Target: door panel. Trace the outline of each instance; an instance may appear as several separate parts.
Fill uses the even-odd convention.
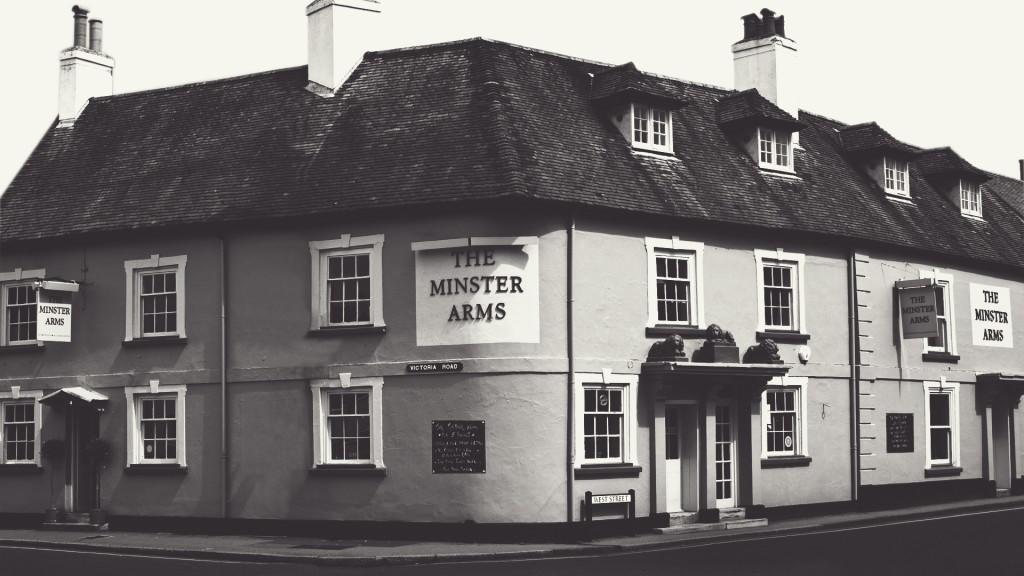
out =
[[[668,512],[682,511],[682,451],[680,406],[668,405],[665,409],[665,470],[666,504]]]
[[[734,410],[730,404],[717,404],[715,408],[715,430],[714,435],[715,457],[715,488],[716,504],[717,508],[733,507],[736,501],[735,494],[735,449]]]

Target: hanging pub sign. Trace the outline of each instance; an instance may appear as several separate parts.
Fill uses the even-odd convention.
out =
[[[447,240],[418,242],[411,244],[415,255],[416,324],[417,346],[499,343],[539,343],[539,287],[538,272],[539,247],[537,237],[472,237]]]
[[[970,283],[970,296],[972,335],[973,345],[978,346],[1013,348],[1013,338],[1010,292],[1008,287],[1000,287]]]
[[[936,305],[936,291],[931,278],[922,280],[902,281],[896,282],[903,339],[910,339],[936,337],[940,335],[938,321]]]
[[[44,342],[71,342],[71,330],[72,308],[70,304],[41,302],[37,304],[37,329],[36,340]]]

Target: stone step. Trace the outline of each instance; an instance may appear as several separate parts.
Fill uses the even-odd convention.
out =
[[[997,487],[995,496],[998,497],[1007,497],[1011,495],[1011,493],[1009,489],[1002,488],[998,488]]]
[[[75,522],[65,522],[41,523],[42,529],[47,530],[73,531],[92,532],[102,532],[108,530],[108,523],[98,524],[91,524],[86,521],[85,523]]]
[[[718,509],[719,513],[719,521],[721,522],[733,520],[741,520],[746,518],[745,513],[745,508],[733,507],[735,508],[722,508]]]
[[[715,523],[698,523],[667,527],[654,529],[655,532],[661,534],[682,534],[696,532],[731,530],[761,527],[769,525],[767,519],[747,519],[731,520]]]
[[[669,526],[680,526],[697,523],[698,518],[696,512],[690,512],[681,511],[669,513]]]

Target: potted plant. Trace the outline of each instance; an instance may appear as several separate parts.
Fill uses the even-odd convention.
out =
[[[104,524],[106,520],[106,514],[101,508],[101,486],[100,469],[109,459],[111,452],[111,448],[109,442],[101,438],[96,438],[88,442],[85,448],[85,454],[93,468],[95,476],[95,507],[89,512],[90,523],[96,525]]]
[[[40,453],[43,458],[51,464],[49,473],[50,481],[50,505],[46,510],[44,514],[44,523],[56,523],[59,516],[59,511],[53,503],[53,487],[54,465],[64,457],[65,449],[65,445],[64,441],[57,439],[51,439],[43,442],[41,448]]]

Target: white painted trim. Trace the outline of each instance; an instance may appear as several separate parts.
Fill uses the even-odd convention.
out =
[[[780,248],[775,250],[767,250],[755,249],[754,253],[756,268],[757,330],[763,332],[768,331],[764,321],[764,292],[763,267],[765,260],[791,266],[795,269],[797,278],[796,286],[796,318],[791,329],[800,333],[806,333],[805,263],[805,255],[801,253],[794,253],[786,252]]]
[[[960,211],[963,216],[984,220],[983,213],[983,193],[981,184],[976,182],[959,178],[958,181],[958,194],[957,199],[960,205]],[[963,207],[963,196],[965,181],[969,191],[972,184],[978,193],[978,211],[973,211]]]
[[[521,236],[517,237],[468,237],[427,241],[412,242],[410,246],[413,252],[421,251],[456,248],[463,248],[473,246],[514,246],[537,245],[539,242],[539,237],[535,236]]]
[[[704,302],[704,243],[680,240],[678,236],[674,236],[670,239],[649,237],[644,239],[647,256],[648,328],[658,325],[674,325],[700,328],[705,327]],[[693,273],[695,277],[691,282],[691,298],[695,300],[692,305],[693,321],[687,323],[679,322],[658,321],[657,313],[656,257],[659,251],[663,253],[675,252],[682,255],[688,255],[693,262]]]
[[[14,343],[9,342],[9,336],[7,326],[7,292],[6,288],[16,286],[31,285],[37,280],[45,278],[45,269],[34,269],[26,270],[16,267],[13,272],[0,272],[0,347],[13,346],[42,346],[43,342],[36,340],[19,341]],[[38,289],[35,289],[36,300],[38,304],[39,296]]]
[[[23,391],[18,387],[12,387],[10,392],[0,392],[0,466],[18,464],[30,464],[41,465],[42,423],[42,406],[38,400],[43,397],[43,391]],[[34,405],[35,434],[34,439],[34,459],[30,461],[18,461],[10,462],[6,461],[6,451],[4,446],[3,405],[9,402],[27,403],[30,399]]]
[[[181,385],[163,386],[158,384],[155,393],[151,384],[145,386],[125,387],[126,405],[126,461],[129,465],[134,464],[158,464],[175,463],[183,467],[187,466],[186,453],[186,399],[187,385]],[[142,438],[138,416],[138,401],[145,397],[163,396],[175,394],[176,404],[176,459],[156,460],[143,460]]]
[[[312,406],[312,418],[313,456],[314,466],[331,463],[345,463],[331,460],[327,457],[327,444],[325,440],[326,426],[323,406],[327,391],[337,389],[350,389],[359,390],[366,389],[370,390],[371,430],[371,463],[378,468],[384,468],[383,454],[382,397],[383,377],[352,378],[350,373],[339,374],[339,379],[314,379],[310,383]]]
[[[928,345],[927,338],[923,339],[923,352],[941,352],[953,355],[957,355],[955,292],[955,286],[952,274],[942,272],[938,267],[932,269],[921,269],[918,276],[923,279],[928,278],[934,279],[936,283],[944,282],[946,286],[942,292],[946,295],[945,310],[945,316],[948,328],[947,340],[949,349],[938,347],[932,347]]]
[[[180,338],[186,338],[186,273],[187,255],[168,257],[162,257],[155,253],[146,259],[124,261],[125,273],[125,342],[142,338],[141,327],[141,316],[139,308],[140,288],[140,273],[162,269],[175,271],[177,309],[176,313],[177,331],[168,334],[176,335]]]
[[[798,435],[794,449],[794,456],[810,456],[808,436],[807,391],[808,377],[783,376],[772,378],[767,385],[767,389],[792,389],[797,391],[797,425]],[[761,417],[762,421],[761,440],[761,458],[766,459],[770,456],[767,450],[767,428],[769,421],[767,390],[761,394]]]
[[[309,242],[311,270],[310,330],[317,330],[325,327],[338,326],[370,326],[381,327],[385,326],[383,304],[383,278],[382,253],[385,236],[381,234],[356,237],[344,233],[337,239]],[[370,254],[370,283],[371,289],[370,322],[332,325],[327,322],[326,257],[331,256],[355,254]]]
[[[760,169],[776,173],[795,174],[794,159],[794,140],[792,131],[788,132],[783,129],[775,129],[762,126],[758,126],[755,134],[756,142],[755,151],[756,155],[754,159]],[[781,165],[775,162],[766,162],[761,160],[761,137],[762,131],[771,132],[772,157],[774,161],[777,157],[777,140],[779,135],[783,134],[788,136],[787,154],[788,165]]]
[[[671,154],[674,154],[673,135],[673,111],[656,106],[634,102],[630,103],[628,128],[629,140],[633,148],[637,150],[646,150]],[[644,143],[634,140],[634,127],[633,120],[635,113],[635,108],[637,104],[644,106],[649,112],[647,118],[648,133],[649,137],[652,142]],[[667,116],[666,145],[662,146],[653,144],[653,110],[659,110],[665,112]]]
[[[583,415],[584,411],[584,388],[615,388],[624,390],[623,424],[622,431],[624,436],[621,463],[635,464],[640,460],[637,453],[638,419],[637,421],[638,375],[618,374],[605,371],[597,373],[574,373],[574,424],[575,445],[573,465],[577,467],[583,464],[599,464],[608,462],[585,459]]]
[[[881,186],[887,195],[908,200],[912,198],[911,193],[909,170],[909,161],[895,159],[891,159],[883,154],[881,165]],[[893,182],[897,181],[896,174],[898,172],[903,173],[905,185],[905,190],[901,191],[895,188],[890,188],[886,186],[885,172],[887,161],[894,162],[894,170]],[[895,163],[902,163],[906,170],[896,170]]]
[[[948,382],[943,379],[938,382],[934,381],[923,381],[925,426],[925,468],[941,467],[950,465],[956,467],[960,466],[960,415],[959,404],[960,382]],[[929,397],[932,392],[941,392],[948,393],[950,397],[951,454],[951,464],[932,463],[931,456],[930,411]]]
[[[26,269],[16,268],[11,272],[0,272],[0,283],[7,282],[19,282],[23,280],[36,279],[40,279],[45,278],[45,268],[37,269]]]

